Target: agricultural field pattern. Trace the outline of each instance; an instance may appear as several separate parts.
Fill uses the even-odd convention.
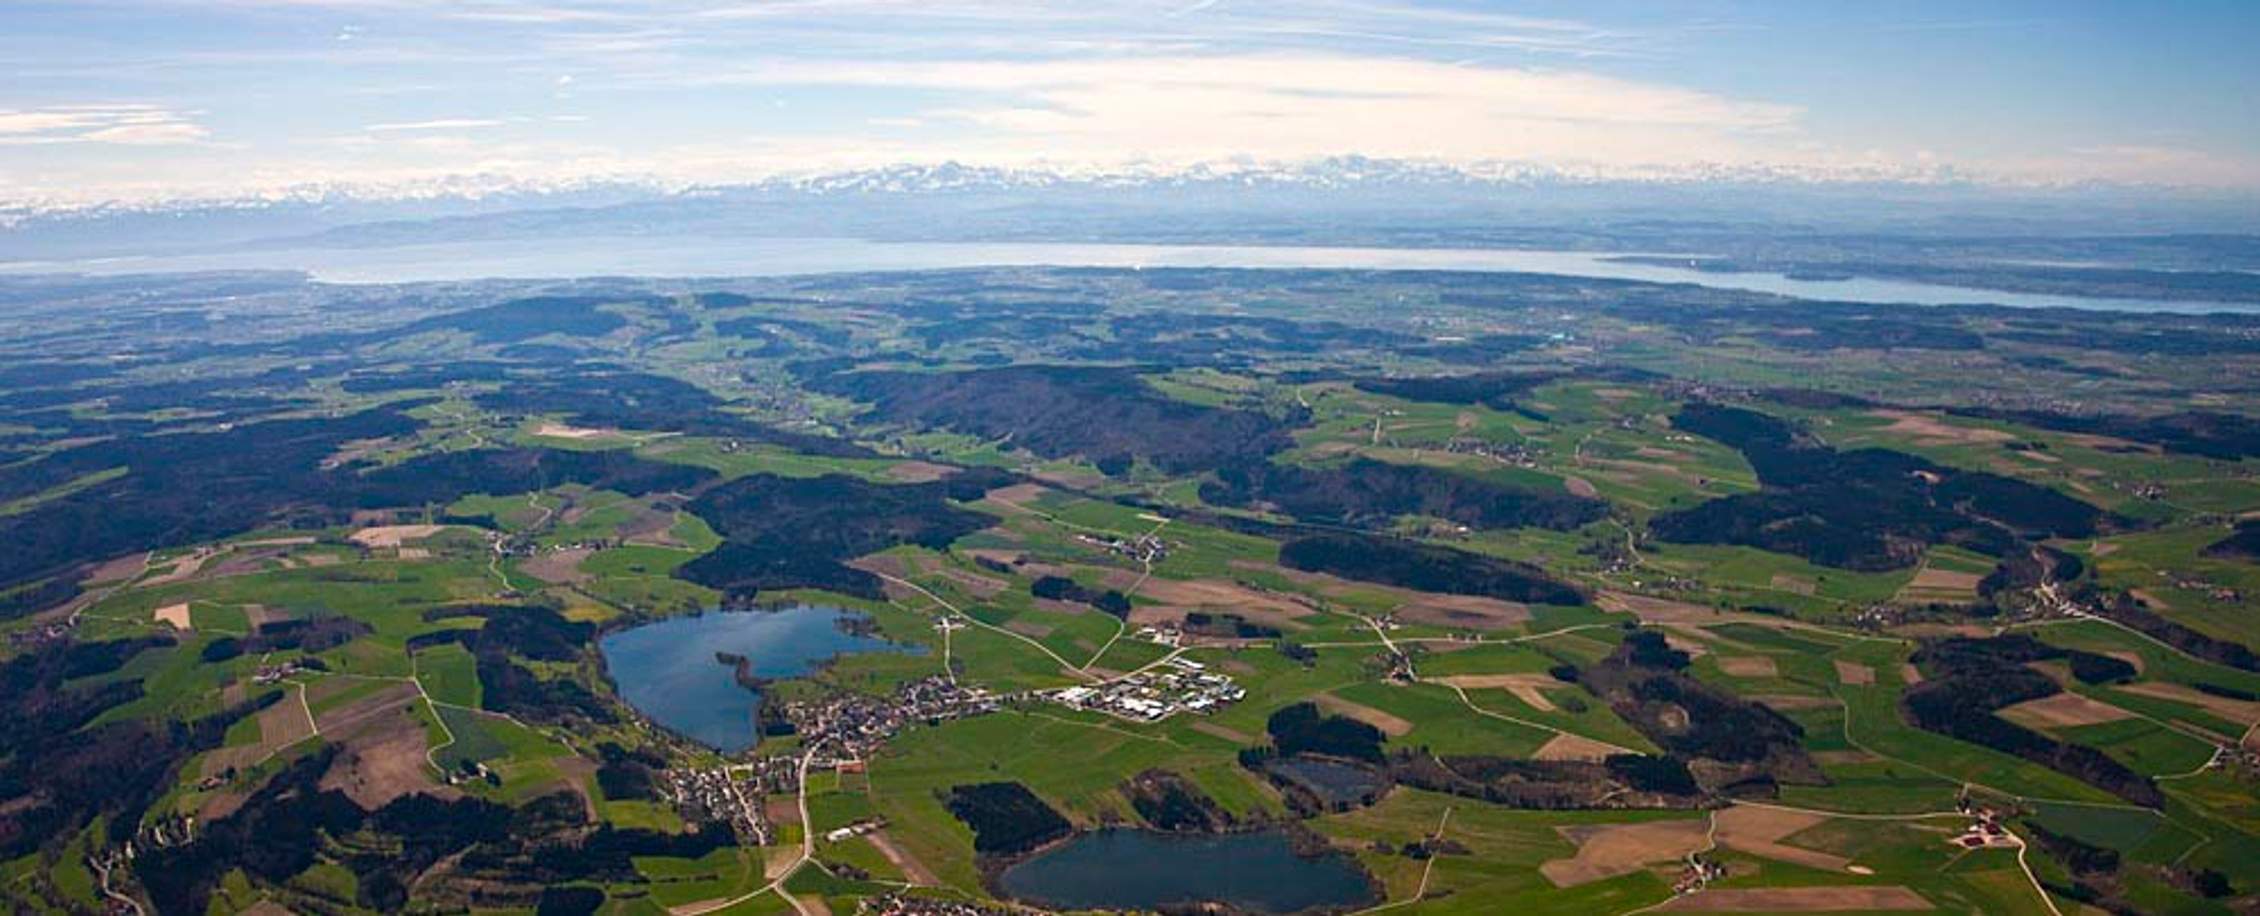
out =
[[[2260,316],[1810,302],[1695,285],[1473,271],[996,268],[749,278],[324,284],[289,273],[7,277],[0,297],[0,894],[16,912],[990,913],[1095,910],[1579,914],[1670,912],[2234,913],[2260,908]]]

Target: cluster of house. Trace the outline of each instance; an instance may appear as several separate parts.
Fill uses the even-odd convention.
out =
[[[293,659],[277,663],[260,664],[254,671],[252,680],[254,685],[265,685],[274,684],[306,670],[302,664],[306,659]]]
[[[1536,447],[1522,443],[1496,443],[1484,440],[1465,437],[1455,437],[1445,442],[1445,451],[1454,454],[1469,454],[1488,458],[1501,463],[1523,468],[1536,468],[1545,455],[1544,447]]]
[[[858,916],[1015,916],[1028,911],[1004,907],[892,893],[862,900],[857,909]]]
[[[1965,827],[1964,831],[1949,841],[1954,845],[1967,849],[1994,847],[2015,847],[2021,842],[2003,826],[2001,814],[1993,810],[1965,800],[1958,804],[1958,809],[1973,817],[1973,821]]]
[[[2240,590],[2191,575],[2176,573],[2171,575],[2174,588],[2206,594],[2210,600],[2221,603],[2234,604],[2242,602],[2244,597]]]
[[[1173,648],[1181,645],[1184,637],[1182,630],[1174,623],[1164,623],[1140,626],[1133,634],[1135,638]]]
[[[693,820],[728,823],[742,845],[766,845],[773,839],[774,829],[762,812],[763,792],[754,781],[741,780],[727,768],[702,769],[672,768],[659,772],[658,788],[662,797]]]
[[[1675,896],[1690,894],[1703,889],[1710,883],[1725,876],[1726,870],[1723,865],[1699,852],[1687,856],[1681,873],[1674,882],[1672,890]]]
[[[827,842],[836,843],[884,828],[888,822],[883,818],[871,818],[855,822],[826,832],[823,837]]]
[[[1076,539],[1084,543],[1145,564],[1155,564],[1166,558],[1168,554],[1168,544],[1155,534],[1148,534],[1127,540],[1119,537],[1076,534]]]
[[[9,640],[13,647],[21,649],[34,648],[59,641],[69,636],[75,623],[75,616],[72,621],[51,623],[10,633]]]
[[[989,713],[1000,709],[1004,700],[985,688],[962,686],[942,676],[931,676],[901,685],[892,696],[876,697],[859,693],[846,693],[819,700],[788,703],[782,712],[809,746],[821,745],[841,760],[859,760],[911,723],[941,721]]]
[[[1049,692],[1050,699],[1072,708],[1093,710],[1136,721],[1158,721],[1180,712],[1205,714],[1245,698],[1245,690],[1236,685],[1230,676],[1207,671],[1202,663],[1174,656],[1160,666],[1100,684],[1065,688]]]

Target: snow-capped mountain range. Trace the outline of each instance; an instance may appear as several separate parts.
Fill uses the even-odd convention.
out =
[[[1554,227],[1656,222],[1757,224],[1857,231],[1930,227],[1958,232],[1994,223],[2005,231],[2253,231],[2253,201],[2191,196],[2170,189],[2095,185],[2038,187],[1995,184],[1942,167],[1927,172],[1718,166],[1641,170],[1496,162],[1471,164],[1348,157],[1281,163],[1226,161],[1183,166],[999,167],[946,162],[775,176],[739,183],[697,184],[629,174],[549,183],[497,175],[463,175],[405,185],[321,184],[228,198],[106,202],[94,205],[32,201],[0,206],[0,262],[286,245],[351,247],[475,239],[681,232],[942,239],[1069,237],[1121,240],[1201,241],[1278,234],[1344,244],[1451,243],[1448,233],[1504,227]]]

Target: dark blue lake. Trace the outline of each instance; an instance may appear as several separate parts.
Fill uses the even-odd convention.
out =
[[[796,605],[777,610],[713,612],[664,620],[613,633],[599,642],[609,675],[623,699],[660,725],[728,754],[743,750],[757,743],[756,715],[760,695],[737,681],[735,670],[715,658],[719,651],[746,657],[752,674],[765,679],[801,676],[840,655],[868,652],[923,652],[925,648],[849,632],[842,624],[862,621],[861,615],[828,606]]]
[[[1208,835],[1183,835],[1131,829],[1107,829],[1080,835],[1064,844],[1006,869],[998,878],[1001,889],[1013,898],[1060,909],[1154,909],[1171,904],[1220,903],[1258,913],[1291,913],[1322,907],[1347,907],[1370,902],[1373,892],[1366,875],[1349,857],[1334,854],[1309,858],[1296,855],[1286,835],[1277,831]]]

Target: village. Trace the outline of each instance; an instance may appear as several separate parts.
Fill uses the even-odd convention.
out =
[[[1071,708],[1091,710],[1134,721],[1155,722],[1179,713],[1205,714],[1245,698],[1245,690],[1236,685],[1230,676],[1209,671],[1198,661],[1172,656],[1156,668],[1138,672],[1102,684],[1064,688],[1048,692],[1049,699]]]
[[[888,698],[849,693],[812,701],[783,704],[781,713],[801,739],[800,746],[821,752],[808,760],[809,769],[862,773],[867,758],[887,740],[914,722],[933,723],[994,712],[1002,708],[1003,699],[983,688],[959,686],[945,677],[932,676],[902,685]],[[708,768],[671,768],[660,773],[661,795],[690,820],[728,823],[746,845],[767,845],[775,839],[775,827],[762,812],[764,797],[797,793],[801,787],[801,754],[766,755],[744,763]]]

